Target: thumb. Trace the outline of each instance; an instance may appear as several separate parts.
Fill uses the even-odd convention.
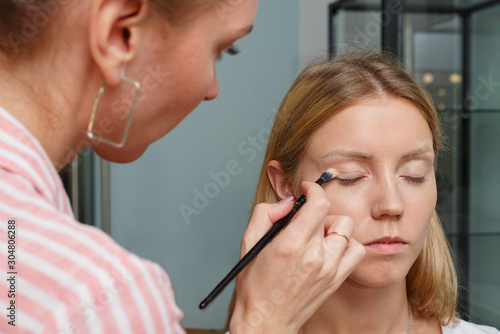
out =
[[[294,197],[290,196],[277,203],[270,204],[262,203],[255,206],[246,231],[243,237],[242,246],[242,250],[248,250],[255,245],[260,238],[270,229],[275,222],[284,217],[290,212],[293,206],[293,201]]]
[[[269,204],[270,206],[269,210],[267,212],[268,217],[271,223],[273,224],[279,220],[280,219],[284,217],[292,210],[294,201],[294,196],[290,196],[283,199],[279,202],[273,204]],[[270,225],[269,228],[271,227]]]

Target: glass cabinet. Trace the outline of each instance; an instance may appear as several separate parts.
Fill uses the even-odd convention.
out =
[[[438,211],[452,247],[459,272],[460,295],[459,308],[464,317],[473,321],[500,327],[500,224],[500,0],[448,0],[442,1],[420,0],[339,0],[331,3],[329,7],[329,51],[334,54],[341,54],[353,48],[383,49],[396,55],[405,65],[414,78],[430,92],[441,117],[446,148],[442,150],[437,172],[438,190]]]

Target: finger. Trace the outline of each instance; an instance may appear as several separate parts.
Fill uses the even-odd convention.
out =
[[[351,237],[349,247],[344,250],[340,259],[339,262],[337,262],[327,255],[327,258],[332,261],[326,264],[324,269],[329,272],[334,273],[328,286],[324,291],[326,296],[329,296],[335,292],[344,282],[352,273],[357,267],[363,259],[366,253],[364,246]]]
[[[358,266],[365,256],[366,252],[365,247],[352,237],[350,240],[349,246],[344,252],[342,256],[338,265],[336,275],[338,278],[338,282],[344,282]],[[334,288],[335,290],[338,288]]]
[[[284,237],[287,233],[292,240],[298,240],[309,241],[315,233],[323,238],[323,222],[330,209],[330,204],[323,189],[317,184],[312,182],[304,181],[301,186],[304,194],[306,197],[306,202],[285,230],[282,233]]]
[[[284,199],[277,203],[270,204],[262,203],[255,206],[250,220],[247,229],[244,234],[243,238],[242,245],[247,250],[254,246],[262,236],[271,228],[272,224],[287,215],[291,210],[293,206],[293,197],[291,196]]]
[[[324,244],[324,252],[326,261],[325,265],[325,269],[335,274],[338,270],[338,266],[346,251],[348,249],[354,225],[354,224],[351,218],[346,216],[337,216],[329,215],[325,220],[324,227],[325,231]],[[333,232],[340,233],[340,234],[328,234]]]
[[[325,243],[334,251],[339,251],[349,246],[350,239],[354,228],[354,224],[351,218],[347,216],[330,216],[325,219],[324,223],[324,227]]]
[[[338,267],[338,271],[347,275],[346,278],[355,269],[366,255],[366,250],[363,245],[353,238],[350,239],[349,247],[345,251],[341,260]]]

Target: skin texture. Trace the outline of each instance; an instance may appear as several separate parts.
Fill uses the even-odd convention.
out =
[[[366,256],[338,290],[328,299],[302,328],[302,333],[355,333],[359,332],[382,333],[406,333],[409,325],[409,318],[406,294],[405,277],[422,249],[429,223],[435,208],[437,196],[433,162],[432,134],[427,123],[419,110],[405,101],[390,97],[370,99],[346,108],[326,122],[313,137],[299,166],[299,180],[310,179],[329,168],[336,168],[339,172],[338,178],[324,187],[331,206],[329,214],[348,216],[355,222],[352,237],[365,246]],[[268,169],[272,184],[280,196],[287,196],[295,186],[281,171],[280,163],[272,160]],[[420,319],[414,315],[412,333],[441,333],[437,320]],[[373,245],[373,241],[383,237],[400,238],[400,242],[392,245]],[[343,242],[342,237],[336,237],[338,242]]]

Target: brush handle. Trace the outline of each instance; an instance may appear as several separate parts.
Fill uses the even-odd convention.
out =
[[[276,222],[256,244],[236,265],[216,287],[212,291],[199,305],[200,310],[206,308],[222,291],[262,250],[274,237],[288,225],[298,210],[303,206],[306,201],[305,195],[302,195],[294,204],[292,210],[284,217]],[[321,175],[321,176],[315,183],[321,186],[326,182],[330,181],[333,177],[338,175],[338,171],[334,169],[329,169]]]
[[[306,200],[305,195],[302,195],[294,204],[293,208],[286,216],[276,222],[256,244],[235,266],[217,286],[212,291],[199,305],[200,310],[206,308],[223,290],[265,247],[277,234],[285,228],[297,212],[304,204]]]

